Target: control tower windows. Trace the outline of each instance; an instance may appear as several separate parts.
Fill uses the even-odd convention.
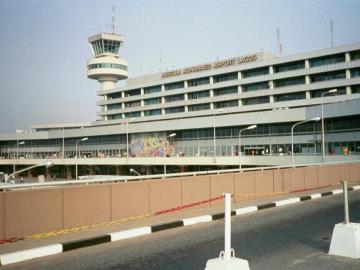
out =
[[[118,54],[120,46],[122,45],[122,42],[113,40],[100,39],[91,43],[95,55],[98,55],[103,53],[107,53]]]

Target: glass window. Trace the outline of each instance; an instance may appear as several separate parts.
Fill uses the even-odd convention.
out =
[[[144,88],[144,94],[149,94],[154,93],[161,92],[161,86],[159,85],[155,86],[153,86]]]
[[[122,115],[120,114],[114,114],[112,115],[108,115],[107,118],[108,120],[112,120],[121,119],[122,117]]]
[[[360,68],[354,68],[356,69],[352,69],[350,70],[351,76],[352,78],[356,77],[360,77]]]
[[[189,100],[194,99],[198,99],[208,97],[210,96],[210,91],[208,90],[204,90],[206,91],[202,91],[196,92],[188,93],[188,98]]]
[[[165,89],[166,91],[169,90],[184,88],[184,83],[182,80],[181,82],[177,82],[168,84],[165,84]]]
[[[354,85],[352,86],[351,87],[351,93],[355,94],[356,93],[360,93],[360,85]]]
[[[189,105],[188,107],[188,111],[193,111],[208,110],[210,109],[210,105],[208,102],[207,104],[203,104]]]
[[[165,100],[167,103],[170,102],[174,102],[184,100],[184,96],[183,94],[179,94],[179,95],[166,96],[165,99]]]
[[[208,84],[210,83],[210,79],[209,77],[205,77],[203,78],[194,79],[192,80],[188,80],[188,87],[192,87],[201,85]]]
[[[104,68],[110,68],[126,70],[128,69],[128,67],[124,65],[119,64],[103,63],[96,63],[98,64],[94,64],[88,65],[88,69],[91,70],[91,69]]]
[[[350,57],[351,61],[358,60],[360,60],[360,50],[356,51],[354,51],[350,52]]]
[[[141,117],[141,112],[139,111],[135,112],[131,112],[125,113],[125,118],[132,118]]]
[[[225,81],[233,80],[237,80],[238,78],[238,73],[236,72],[232,73],[230,73],[222,74],[214,76],[213,77],[213,83],[217,83]]]
[[[333,64],[343,62],[345,62],[345,55],[343,52],[342,54],[338,54],[334,55],[326,56],[315,58],[309,60],[310,66],[311,67],[315,67],[325,65]]]
[[[107,105],[107,110],[112,110],[121,109],[122,108],[121,104],[117,103],[118,104],[111,104]]]
[[[144,116],[150,116],[157,115],[161,115],[161,109],[157,109],[153,110],[150,110],[144,111]]]
[[[235,107],[237,107],[239,102],[237,101],[239,100],[233,100],[229,101],[226,101],[214,103],[214,107],[217,108]]]
[[[277,95],[274,96],[274,101],[277,102],[287,101],[296,100],[305,99],[306,97],[306,93],[304,92],[298,92],[296,93],[292,93]]]
[[[141,106],[141,102],[139,101],[133,101],[131,102],[126,102],[125,104],[125,108],[130,108],[137,107]]]
[[[275,87],[284,87],[288,86],[301,84],[305,84],[305,77],[303,76],[299,77],[295,77],[278,80],[275,80],[274,83]]]
[[[314,90],[310,92],[311,98],[316,98],[321,97],[323,93],[333,89],[334,88],[328,88],[326,89]],[[344,87],[340,87],[336,89],[339,90],[335,93],[326,95],[326,96],[337,95],[342,95],[346,94],[346,88]]]
[[[245,70],[241,72],[242,76],[242,78],[245,78],[257,76],[269,74],[269,67],[263,67],[261,68],[252,69],[248,70]]]
[[[214,96],[226,95],[231,94],[238,93],[238,87],[236,86],[231,86],[233,87],[228,87],[216,89],[213,90],[214,94]]]
[[[274,66],[274,72],[277,73],[289,71],[293,70],[304,69],[305,67],[305,61],[303,60],[301,61],[300,61],[288,63],[283,64]]]
[[[243,99],[243,105],[252,105],[268,103],[270,102],[270,100],[269,96],[264,96],[260,97],[257,97],[245,99]]]
[[[147,105],[160,104],[162,102],[161,97],[156,98],[144,99],[144,105],[147,106]]]
[[[109,100],[120,98],[121,98],[121,92],[117,92],[117,93],[108,94],[107,97],[108,101]]]
[[[185,111],[184,106],[179,106],[181,107],[177,107],[165,108],[165,114],[169,114],[176,113],[184,112]]]
[[[260,83],[255,83],[242,85],[242,91],[245,92],[255,91],[258,90],[269,89],[269,85],[268,82],[258,82]]]
[[[135,90],[131,90],[125,91],[125,97],[140,95],[141,95],[141,89],[133,89]]]
[[[314,74],[310,76],[310,79],[312,83],[317,82],[332,80],[341,79],[347,78],[346,77],[345,69],[341,71],[329,72],[317,74]]]

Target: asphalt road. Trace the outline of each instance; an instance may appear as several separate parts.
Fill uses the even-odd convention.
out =
[[[360,270],[360,260],[350,259],[327,255],[334,225],[342,221],[343,212],[342,203],[342,195],[338,195],[293,205],[264,210],[243,216],[233,217],[232,222],[232,246],[235,250],[236,256],[249,260],[251,270],[313,269],[320,270],[342,269],[353,270]],[[224,222],[220,220],[209,223],[169,230],[138,238],[90,247],[68,252],[53,256],[7,266],[3,266],[3,269],[88,269],[142,269],[153,269],[188,270],[205,269],[207,259],[218,257],[219,253],[223,248],[223,230]],[[360,222],[360,192],[350,192],[350,217],[352,222]]]

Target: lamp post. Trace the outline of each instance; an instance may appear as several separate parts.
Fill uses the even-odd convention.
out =
[[[214,161],[215,163],[216,153],[216,114],[217,112],[221,112],[224,110],[220,109],[219,110],[215,110],[213,114],[213,151]]]
[[[136,169],[130,168],[129,171],[131,173],[138,174],[136,175],[140,176],[142,175],[135,170]]]
[[[238,141],[239,147],[239,168],[241,171],[242,166],[241,161],[241,135],[242,131],[246,130],[250,130],[255,128],[258,126],[256,125],[252,125],[250,126],[249,126],[245,128],[240,130],[239,133],[239,143]]]
[[[5,178],[5,184],[7,183],[8,179],[9,179],[15,175],[32,169],[37,167],[44,166],[47,168],[48,168],[54,165],[52,161],[48,161],[44,163],[38,163],[40,164],[33,165],[24,169],[11,173],[10,175]]]
[[[75,178],[77,181],[78,177],[78,143],[85,141],[89,140],[88,139],[88,137],[86,137],[81,139],[80,139],[76,141],[76,146],[75,144],[76,148],[75,146],[76,156],[75,154],[76,158],[76,176],[75,174],[76,178]]]
[[[326,151],[325,148],[325,137],[324,114],[324,96],[328,94],[336,93],[339,90],[335,89],[330,89],[332,90],[327,91],[323,93],[322,92],[321,99],[321,114],[322,124],[321,122],[322,128],[322,147],[323,163],[325,160]]]
[[[173,133],[167,136],[165,137],[168,138],[175,137],[176,135],[176,133]],[[165,141],[165,151],[164,155],[165,153],[165,159],[167,156],[167,145]],[[165,160],[164,165],[164,174],[166,174],[166,166],[167,160]]]
[[[18,142],[17,140],[16,156],[16,159],[20,158],[18,156],[19,149],[19,145],[24,145],[25,143],[25,141]]]
[[[312,121],[319,121],[320,119],[320,117],[316,117],[303,121],[299,122],[294,124],[291,129],[291,151],[292,159],[292,163],[294,163],[294,143],[293,132],[295,127],[301,124]]]
[[[19,145],[21,145],[25,144],[25,141],[21,141],[20,143],[17,139],[16,144],[16,156],[14,152],[14,156],[13,171],[14,174],[16,167],[15,162],[15,158],[16,160],[18,159]]]

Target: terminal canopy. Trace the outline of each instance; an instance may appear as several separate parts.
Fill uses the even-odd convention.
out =
[[[106,53],[116,54],[116,56],[119,52],[119,48],[122,46],[123,42],[123,36],[114,34],[108,34],[102,33],[96,35],[89,38],[89,41],[92,47],[93,51],[95,55],[98,55]]]

